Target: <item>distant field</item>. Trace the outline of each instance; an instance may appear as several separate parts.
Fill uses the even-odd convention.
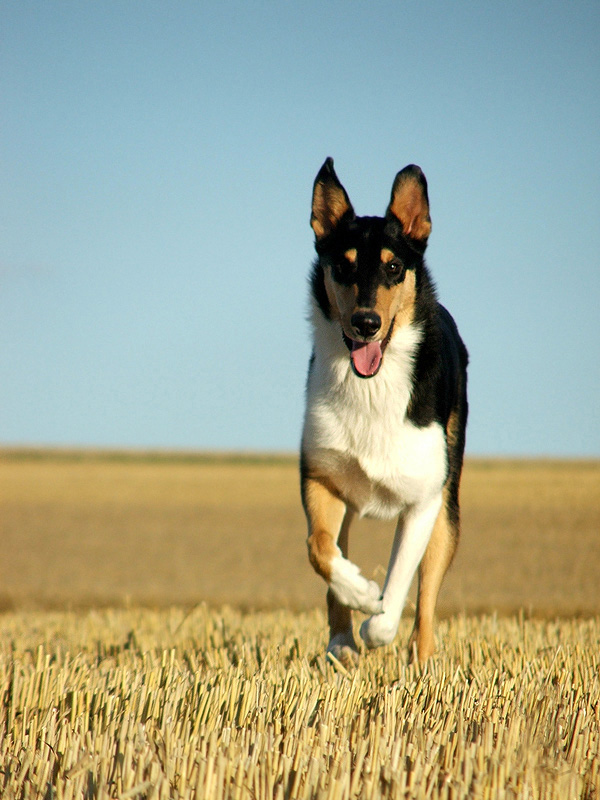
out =
[[[323,604],[324,586],[308,565],[305,547],[305,523],[300,504],[296,462],[293,458],[248,456],[235,458],[155,453],[63,453],[0,450],[0,518],[2,542],[0,565],[0,608],[73,608],[131,604],[156,606],[228,603],[241,608],[273,608],[307,609]],[[439,607],[442,616],[460,611],[526,612],[546,616],[596,613],[600,611],[600,462],[544,462],[467,461],[462,490],[463,534],[457,557],[442,589]],[[360,521],[352,533],[351,554],[367,575],[383,582],[394,524]]]
[[[324,587],[308,566],[295,460],[271,457],[222,458],[193,455],[3,452],[0,459],[2,547],[0,576],[0,797],[12,800],[446,800],[600,800],[600,463],[471,461],[466,466],[463,488],[463,540],[441,597],[437,655],[423,667],[407,664],[406,643],[411,625],[409,606],[394,644],[364,655],[353,673],[325,657]],[[352,555],[368,575],[382,581],[394,526],[361,522],[351,545]]]

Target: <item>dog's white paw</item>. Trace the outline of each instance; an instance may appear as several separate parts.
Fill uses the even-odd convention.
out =
[[[359,661],[359,653],[351,631],[345,634],[338,634],[331,639],[327,648],[327,653],[332,655],[338,661],[347,669],[353,668],[357,666]]]
[[[369,614],[381,614],[383,610],[383,602],[378,584],[374,581],[370,581],[360,574],[358,566],[339,555],[331,562],[331,577],[329,586],[338,601],[345,606]]]
[[[398,621],[389,614],[384,613],[371,617],[363,622],[360,628],[360,635],[366,646],[370,649],[386,645],[392,642],[398,630]]]

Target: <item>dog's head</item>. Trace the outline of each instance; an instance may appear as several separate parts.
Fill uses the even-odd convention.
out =
[[[349,349],[355,374],[365,378],[373,377],[380,369],[386,347],[395,329],[413,322],[419,268],[423,263],[423,257],[431,227],[426,178],[419,167],[411,164],[398,173],[393,184],[391,198],[385,217],[356,217],[346,191],[335,174],[332,158],[327,158],[316,178],[313,191],[311,225],[316,236],[317,266],[323,283],[314,287],[320,305],[330,319],[339,321],[345,343]]]

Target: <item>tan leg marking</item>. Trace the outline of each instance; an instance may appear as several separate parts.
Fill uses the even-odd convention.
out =
[[[339,553],[337,542],[342,526],[346,512],[346,505],[325,483],[313,478],[305,478],[303,490],[304,503],[309,525],[308,538],[307,542],[310,562],[317,573],[329,582],[331,578],[331,560]]]
[[[331,579],[331,560],[340,554],[346,559],[348,551],[349,528],[354,514],[336,494],[325,483],[313,478],[306,478],[303,487],[304,503],[309,524],[308,548],[310,561],[317,573],[329,583]],[[351,610],[337,599],[330,587],[327,592],[327,602],[330,637],[328,651],[347,668],[355,666],[358,661],[358,648],[353,636]]]

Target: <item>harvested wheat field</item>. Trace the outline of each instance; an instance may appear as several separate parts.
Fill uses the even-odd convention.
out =
[[[600,707],[599,658],[600,620],[537,621],[514,618],[457,616],[440,624],[441,653],[422,669],[407,665],[404,651],[396,645],[368,655],[352,674],[326,662],[323,613],[261,612],[245,615],[227,608],[216,612],[200,606],[192,611],[105,610],[80,613],[12,613],[3,620],[0,672],[3,693],[0,714],[0,793],[7,798],[296,798],[597,798],[600,787]],[[410,628],[403,622],[402,639]]]
[[[324,589],[307,564],[295,462],[291,459],[234,459],[168,455],[3,451],[0,465],[2,548],[0,572],[0,798],[24,798],[333,798],[600,798],[600,464],[593,462],[468,462],[463,485],[463,536],[458,555],[441,593],[437,653],[424,667],[409,665],[405,646],[412,623],[409,606],[394,645],[364,655],[352,673],[325,657]],[[351,543],[351,554],[367,575],[382,582],[393,526],[361,521]]]

